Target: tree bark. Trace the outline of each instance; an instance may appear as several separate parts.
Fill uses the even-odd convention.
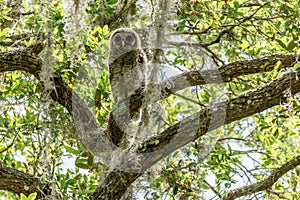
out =
[[[116,199],[122,196],[130,185],[147,169],[177,149],[191,142],[207,133],[227,123],[242,119],[281,103],[285,101],[285,93],[290,90],[293,95],[300,91],[299,73],[300,69],[296,69],[292,72],[288,73],[277,79],[255,90],[246,92],[233,99],[223,102],[216,103],[194,114],[180,122],[170,127],[157,136],[150,138],[140,145],[136,153],[144,155],[140,161],[142,167],[138,173],[118,171],[113,171],[109,173],[91,196],[91,199]],[[268,57],[246,61],[237,62],[226,65],[218,69],[219,72],[209,71],[205,73],[199,71],[186,73],[170,78],[174,84],[172,88],[166,88],[162,83],[161,99],[168,97],[175,91],[194,85],[207,84],[204,80],[221,81],[218,77],[214,79],[215,76],[220,76],[224,82],[228,82],[233,78],[244,75],[273,70],[279,60],[284,67],[292,67],[297,59],[297,55],[273,55]],[[74,118],[74,113],[80,115],[79,123],[83,124],[81,131],[86,131],[84,135],[88,136],[90,131],[98,131],[91,140],[101,144],[107,142],[103,136],[104,130],[97,126],[97,122],[87,107],[64,81],[62,77],[56,72],[53,81],[55,87],[50,94],[53,100],[64,106]],[[39,73],[42,64],[40,59],[26,52],[17,51],[5,52],[0,55],[0,72],[12,71],[19,70],[31,73],[35,76],[43,83],[39,78]],[[134,97],[132,101],[132,109],[142,101],[143,96],[141,94]],[[110,151],[114,147],[109,147]],[[204,79],[203,76],[209,76]]]
[[[37,197],[40,198],[50,195],[52,190],[48,183],[43,182],[37,177],[35,177],[25,173],[18,170],[3,166],[1,166],[0,169],[0,190],[4,190],[15,193],[19,195],[22,193],[26,195],[27,196],[32,193],[37,193]]]
[[[201,111],[172,126],[157,136],[151,138],[144,142],[138,150],[138,153],[148,153],[140,162],[144,169],[148,169],[156,163],[177,149],[185,145],[206,134],[208,130],[211,131],[221,126],[244,118],[263,111],[281,103],[281,101],[285,101],[285,95],[287,90],[290,90],[292,94],[298,93],[300,90],[300,82],[298,77],[300,76],[300,68],[292,72],[284,75],[268,84],[257,89],[246,93],[226,102],[217,103],[214,107],[208,108]],[[106,188],[102,183],[92,195],[91,198],[94,199],[99,198],[103,195],[107,195],[107,190],[109,195],[108,199],[112,199],[116,196],[120,196],[120,192],[124,194],[126,190],[137,177],[133,179],[131,174],[124,172],[110,173],[106,178],[108,183],[117,182],[121,176],[123,177],[124,185],[123,190],[117,189],[108,184]],[[224,124],[222,120],[218,122],[219,119],[214,119],[216,123],[209,127],[211,122],[211,116],[219,116],[221,120],[222,116],[217,115],[225,109],[226,113]]]

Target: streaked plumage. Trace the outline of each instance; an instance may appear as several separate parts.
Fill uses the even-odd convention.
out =
[[[122,107],[121,110],[128,109],[128,104],[130,96],[139,88],[145,85],[146,74],[147,72],[146,57],[141,47],[141,43],[140,39],[138,35],[134,30],[127,28],[121,28],[114,31],[111,36],[109,42],[109,72],[111,88],[116,107]],[[139,118],[139,110],[138,112],[130,113],[130,117],[134,119]]]

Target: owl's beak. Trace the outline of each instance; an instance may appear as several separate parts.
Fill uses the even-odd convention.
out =
[[[123,48],[125,46],[125,42],[122,38],[122,44],[121,44]]]

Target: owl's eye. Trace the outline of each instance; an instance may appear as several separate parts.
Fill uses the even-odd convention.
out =
[[[127,35],[125,38],[126,43],[130,45],[130,46],[134,45],[135,41],[135,38],[130,35]]]
[[[121,36],[117,35],[114,37],[114,41],[116,44],[120,44],[122,39]]]
[[[132,36],[126,36],[125,40],[126,38],[126,42],[131,43],[133,40]]]

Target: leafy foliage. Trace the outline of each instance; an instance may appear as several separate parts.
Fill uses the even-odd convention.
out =
[[[8,1],[0,0],[0,50],[4,52],[18,50],[26,51],[40,41],[45,44],[45,48],[39,55],[43,62],[45,73],[49,80],[54,79],[57,72],[91,109],[101,127],[106,127],[109,114],[113,107],[107,69],[108,41],[111,31],[122,26],[144,29],[161,28],[166,33],[164,44],[157,49],[154,44],[146,47],[155,53],[163,47],[163,53],[153,59],[151,65],[161,62],[159,72],[162,80],[166,80],[173,73],[177,74],[191,70],[204,70],[216,68],[235,61],[248,60],[263,56],[282,53],[299,54],[300,10],[298,1],[217,1],[197,0],[159,1],[95,0],[88,3],[79,0],[69,1]],[[219,199],[238,186],[257,182],[267,177],[271,172],[299,154],[299,95],[291,95],[291,91],[286,91],[286,99],[279,105],[239,121],[225,125],[221,128],[197,139],[192,143],[178,150],[154,166],[152,171],[143,175],[132,188],[133,199]],[[1,73],[0,78],[0,159],[2,164],[41,178],[44,182],[50,182],[54,193],[59,193],[65,199],[85,199],[97,188],[100,179],[108,173],[108,169],[81,143],[73,123],[71,114],[61,105],[51,100],[50,92],[32,74],[16,71]],[[238,77],[225,84],[194,86],[183,90],[158,103],[165,123],[162,127],[153,127],[159,133],[162,129],[175,124],[184,118],[202,109],[200,102],[206,105],[219,99],[228,100],[266,84],[293,69],[285,69],[279,61],[273,71],[253,74]],[[279,179],[272,187],[265,191],[251,194],[246,198],[285,199],[300,199],[299,183],[300,179],[300,168],[294,168]],[[0,195],[7,199],[35,199],[37,194],[18,195],[2,190]],[[298,68],[300,63],[295,63],[294,68]],[[265,69],[269,63],[260,66]]]

